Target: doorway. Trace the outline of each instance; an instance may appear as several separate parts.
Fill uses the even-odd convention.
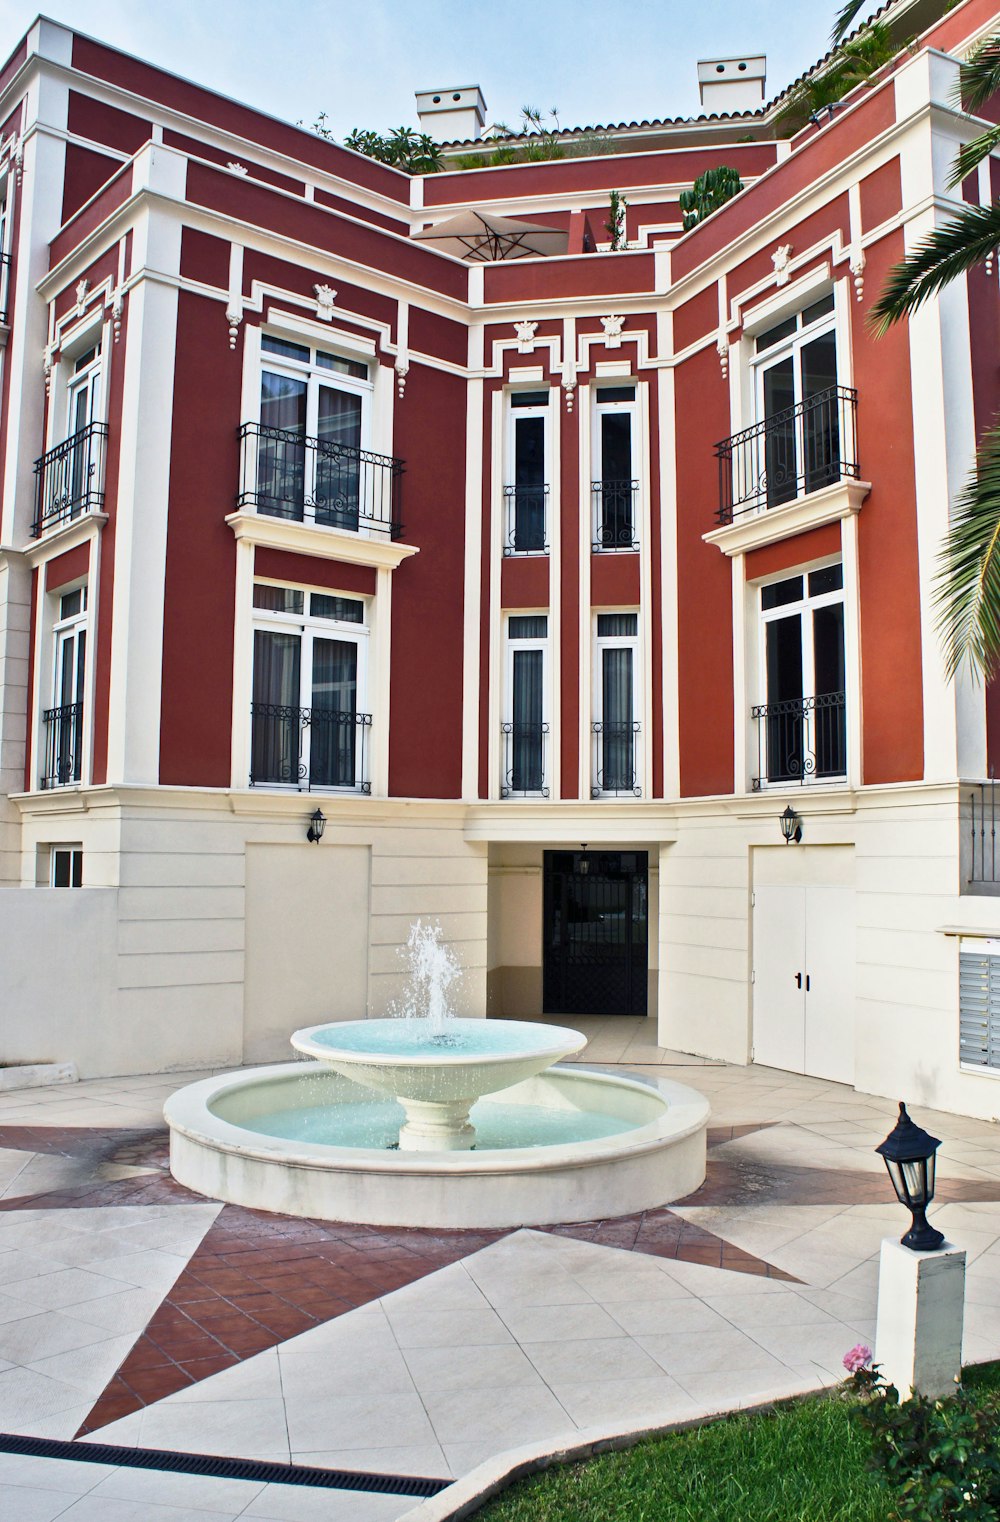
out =
[[[544,855],[543,913],[543,1007],[546,1014],[646,1016],[648,1000],[648,854],[644,852],[591,852],[547,851]]]

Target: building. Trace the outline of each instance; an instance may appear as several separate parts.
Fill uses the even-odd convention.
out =
[[[1000,1113],[1000,977],[989,772],[1000,737],[997,691],[945,679],[932,611],[935,560],[953,495],[997,406],[997,272],[980,270],[878,342],[865,324],[889,267],[956,205],[946,183],[953,150],[977,128],[952,102],[959,58],[1000,21],[992,0],[893,2],[894,25],[920,19],[921,34],[869,83],[788,141],[775,137],[772,108],[658,126],[648,147],[623,136],[613,154],[409,177],[41,18],[0,72],[0,175],[3,181],[0,604],[0,948],[3,1060],[75,1060],[83,1076],[282,1058],[296,1025],[384,1012],[401,987],[400,948],[415,917],[436,917],[464,962],[463,1008],[505,1015],[655,1012],[662,1044],[736,1062],[757,1061],[983,1117]],[[745,191],[685,236],[677,196],[707,167],[737,167]],[[482,216],[531,225],[532,233],[478,248]],[[628,250],[608,250],[610,192],[626,196]],[[996,162],[964,194],[996,195]],[[316,809],[326,818],[321,842],[306,839]]]

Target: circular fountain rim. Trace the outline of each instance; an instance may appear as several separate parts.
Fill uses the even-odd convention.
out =
[[[705,1126],[710,1110],[709,1100],[696,1090],[670,1079],[634,1074],[626,1076],[599,1066],[576,1064],[569,1068],[555,1063],[542,1076],[570,1081],[591,1079],[623,1088],[650,1091],[662,1104],[661,1114],[643,1125],[606,1137],[539,1147],[498,1148],[487,1151],[394,1151],[270,1137],[225,1119],[211,1109],[211,1102],[236,1089],[288,1079],[296,1080],[331,1071],[320,1062],[293,1062],[236,1070],[188,1084],[167,1099],[163,1114],[171,1131],[214,1150],[269,1163],[277,1162],[322,1171],[427,1175],[480,1174],[545,1171],[556,1172],[662,1149],[665,1139],[678,1142]]]
[[[450,1051],[445,1047],[392,1053],[337,1046],[316,1040],[315,1033],[332,1029],[357,1029],[395,1025],[401,1022],[390,1018],[323,1023],[296,1030],[289,1039],[294,1049],[326,1062],[336,1059],[361,1066],[372,1065],[389,1068],[434,1067],[491,1066],[552,1054],[554,1063],[582,1050],[588,1044],[588,1037],[573,1029],[536,1022],[509,1021],[495,1018],[471,1018],[449,1017],[448,1026],[462,1029],[492,1025],[515,1026],[523,1032],[543,1031],[561,1037],[547,1045],[528,1045],[500,1052]]]

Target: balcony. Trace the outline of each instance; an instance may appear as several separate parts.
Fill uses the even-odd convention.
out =
[[[400,459],[255,423],[245,423],[240,429],[241,467],[238,509],[299,523],[310,522],[323,527],[392,540],[402,537],[401,480],[405,467]]]
[[[528,486],[508,485],[504,486],[505,510],[504,555],[548,553],[547,529],[548,523],[547,501],[549,490],[548,483]]]
[[[592,546],[594,552],[613,550],[638,550],[636,515],[639,484],[637,480],[601,480],[591,482],[594,535]]]
[[[772,785],[806,784],[844,780],[847,767],[846,736],[846,699],[844,691],[753,706],[751,716],[757,727],[758,770],[752,784],[755,791]]]
[[[40,786],[46,790],[79,783],[81,779],[83,720],[83,703],[73,703],[42,711],[42,742],[44,757]]]
[[[998,785],[992,774],[989,779],[972,784],[967,799],[962,799],[962,892],[970,895],[987,896],[1000,896],[1000,851],[997,838],[998,816]]]
[[[268,703],[251,703],[251,786],[294,787],[301,791],[340,790],[369,794],[371,790],[369,763],[369,743],[372,720],[371,714],[314,707],[304,708]]]
[[[791,503],[845,481],[859,480],[856,434],[857,391],[837,385],[818,393],[796,406],[777,413],[717,444],[716,449],[719,471],[719,503],[716,523],[723,528],[748,516]]]
[[[613,722],[595,721],[592,725],[592,798],[619,796],[640,797],[642,790],[638,781],[637,756],[640,723],[631,721]]]
[[[501,797],[549,797],[550,791],[546,781],[546,765],[549,728],[547,723],[504,722],[501,727],[502,765]]]
[[[36,508],[32,534],[37,538],[51,528],[62,525],[87,513],[100,511],[104,502],[105,447],[109,429],[106,423],[92,422],[50,450],[35,462],[36,492]]]
[[[2,253],[0,257],[0,325],[7,325],[9,318],[11,299],[11,277],[12,259],[10,253]]]

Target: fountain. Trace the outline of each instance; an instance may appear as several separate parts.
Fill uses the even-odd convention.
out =
[[[664,1204],[693,1192],[704,1179],[707,1101],[693,1090],[669,1080],[557,1065],[587,1045],[582,1033],[562,1027],[510,1020],[457,1018],[447,1001],[460,969],[437,927],[416,924],[407,943],[411,977],[402,1006],[389,1018],[312,1026],[293,1033],[290,1044],[313,1061],[233,1072],[192,1084],[172,1095],[164,1110],[171,1132],[171,1170],[180,1183],[210,1197],[290,1214],[385,1225],[452,1227],[538,1225],[626,1214]]]

